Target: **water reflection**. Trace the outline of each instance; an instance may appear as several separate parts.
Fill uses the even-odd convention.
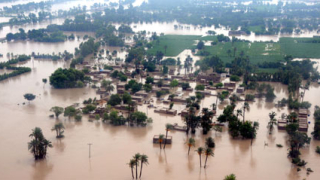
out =
[[[46,179],[46,177],[50,174],[53,169],[53,164],[51,163],[47,160],[41,160],[39,161],[35,161],[32,165],[32,166],[34,169],[34,171],[32,175],[32,179],[35,180],[41,180]]]
[[[59,138],[60,139],[55,139],[57,140],[53,141],[52,145],[53,144],[54,149],[58,151],[59,153],[63,153],[65,149],[66,146],[64,142],[63,143],[63,139]]]

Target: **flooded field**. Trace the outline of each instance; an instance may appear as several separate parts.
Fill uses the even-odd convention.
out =
[[[276,97],[274,102],[266,102],[264,98],[256,98],[255,102],[250,103],[250,110],[246,112],[246,119],[259,122],[260,126],[252,145],[250,140],[232,139],[228,133],[227,124],[223,127],[222,133],[211,131],[206,135],[202,135],[202,129],[198,128],[195,135],[188,135],[184,132],[170,130],[169,135],[173,136],[173,143],[164,150],[160,150],[159,146],[152,143],[153,135],[165,134],[165,127],[166,123],[184,125],[183,120],[180,115],[173,116],[155,113],[153,108],[148,108],[146,104],[138,106],[138,110],[146,113],[154,122],[144,127],[114,126],[100,121],[89,121],[89,116],[84,116],[81,122],[77,122],[62,115],[57,119],[48,117],[53,113],[48,110],[54,106],[66,107],[74,103],[80,103],[89,98],[99,98],[95,90],[89,87],[70,89],[55,89],[48,84],[42,82],[42,78],[48,78],[58,68],[68,68],[70,61],[55,61],[40,59],[32,59],[16,66],[30,67],[33,71],[0,82],[0,180],[29,180],[58,179],[75,180],[99,179],[122,180],[131,179],[131,172],[127,163],[134,154],[139,152],[148,155],[150,164],[144,167],[142,179],[148,179],[162,180],[166,179],[203,180],[216,179],[221,180],[228,174],[234,173],[239,180],[318,180],[320,172],[320,155],[315,153],[315,148],[320,145],[320,141],[312,140],[310,145],[301,149],[301,158],[309,163],[299,173],[287,156],[288,150],[287,133],[276,128],[270,136],[267,127],[269,119],[268,114],[273,111],[277,113],[277,119],[281,117],[282,113],[288,114],[288,108],[275,108],[275,103],[283,98],[288,98],[287,86],[277,83],[269,83],[275,90]],[[73,52],[84,39],[76,40],[59,43],[44,43],[29,41],[21,41],[0,43],[1,62],[7,61],[7,53],[30,55],[33,52],[43,54],[59,53],[64,51]],[[175,29],[176,22],[164,23],[154,22],[130,25],[135,32],[142,31],[170,34],[191,35],[206,35],[207,30],[213,30],[220,34],[228,35],[228,29],[224,28],[205,27],[201,28],[181,24],[181,28]],[[29,135],[34,127],[40,127],[48,140],[55,146],[49,150],[46,160],[35,161],[27,146],[30,139]],[[311,103],[308,134],[310,137],[314,126],[313,112],[316,105],[320,105],[320,85],[313,82],[303,98]],[[205,146],[205,138],[210,136],[214,138],[216,145],[214,149],[214,157],[208,158],[208,165],[206,169],[199,167],[199,156],[195,151],[198,146]],[[37,24],[10,27],[6,26],[0,29],[0,39],[10,32],[15,33],[20,28],[27,30],[43,28],[50,24],[62,24],[64,19],[55,19]],[[242,36],[239,38],[253,41],[278,41],[282,35],[274,36]],[[58,122],[62,122],[65,127],[65,137],[61,139],[56,139],[56,133],[50,129]],[[212,90],[210,95],[200,102],[200,106],[210,108],[211,104],[216,102],[217,90]],[[194,64],[201,57],[192,55],[191,50],[185,50],[175,58],[181,58],[182,65],[187,56],[191,56]],[[125,59],[127,52],[115,47],[102,47],[110,52],[118,50],[118,58]],[[187,154],[188,148],[185,142],[191,136],[196,140],[196,146],[191,148],[190,155]],[[169,107],[157,99],[153,93],[148,95],[153,99],[155,107]],[[36,99],[29,103],[22,97],[26,93],[32,93],[36,95]],[[221,114],[229,99],[218,105],[217,115]],[[175,103],[173,108],[181,112],[187,105],[180,103]],[[86,34],[94,36],[93,33],[66,32],[67,35],[73,33],[82,37]],[[312,37],[317,32],[305,32],[299,37]],[[92,63],[111,64],[114,62],[106,60],[96,60]],[[311,167],[314,172],[309,175],[306,174],[306,167]],[[183,97],[188,97],[196,94],[183,91]],[[243,106],[243,102],[237,102],[236,110]],[[0,75],[11,71],[9,70],[0,70]],[[75,5],[77,1],[71,1],[68,7]],[[310,59],[319,65],[320,59]],[[91,158],[89,158],[89,143],[91,143]],[[181,87],[170,90],[182,92]],[[179,73],[184,75],[185,69],[181,68]],[[284,148],[278,148],[275,144],[282,144]],[[190,85],[194,88],[197,84],[193,81]],[[226,77],[225,82],[230,80]]]
[[[287,157],[286,132],[275,129],[271,136],[267,131],[268,113],[275,111],[278,117],[283,113],[289,112],[286,108],[280,109],[274,108],[274,103],[266,103],[264,99],[257,99],[255,103],[250,103],[250,110],[246,115],[247,119],[259,121],[260,125],[257,136],[250,147],[250,140],[232,139],[225,128],[222,133],[210,132],[204,136],[199,128],[195,134],[196,146],[204,146],[204,138],[211,135],[215,140],[217,146],[214,150],[215,156],[208,159],[208,169],[199,168],[199,158],[192,147],[192,151],[188,157],[185,142],[188,137],[184,132],[170,131],[173,138],[173,144],[160,151],[159,145],[152,145],[152,136],[165,132],[164,128],[166,123],[174,123],[183,124],[180,116],[161,115],[154,113],[152,108],[148,108],[144,105],[138,107],[139,111],[147,113],[149,117],[153,117],[153,123],[145,127],[130,127],[124,126],[118,127],[100,122],[89,122],[88,117],[84,117],[82,122],[75,122],[62,116],[57,120],[47,117],[51,114],[48,110],[53,106],[66,106],[89,98],[98,97],[92,88],[56,90],[47,85],[43,85],[42,78],[47,78],[57,67],[68,67],[68,63],[61,61],[56,62],[40,60],[32,60],[22,65],[32,67],[32,72],[0,82],[1,106],[0,112],[1,116],[0,136],[1,148],[0,179],[57,179],[62,177],[66,179],[130,179],[130,170],[126,164],[133,154],[140,152],[148,155],[150,164],[144,168],[143,179],[222,179],[226,174],[235,173],[239,179],[281,179],[296,180],[305,178],[315,180],[320,169],[318,165],[320,158],[314,151],[316,146],[320,145],[320,141],[312,141],[310,146],[302,149],[302,157],[315,172],[306,177],[305,171],[298,173]],[[54,148],[50,149],[47,160],[34,162],[32,155],[27,151],[27,144],[31,130],[36,126],[41,127],[47,139],[53,142]],[[320,97],[319,93],[319,85],[313,84],[307,93],[305,99],[315,105]],[[66,128],[65,133],[65,138],[57,140],[51,128],[58,121],[63,122]],[[288,96],[286,87],[278,83],[272,83],[277,96],[276,101]],[[37,97],[33,102],[22,105],[25,101],[22,95],[28,92],[34,93]],[[204,107],[209,107],[215,100],[215,95],[206,98],[199,104]],[[310,123],[308,135],[314,127],[312,114],[309,119]],[[88,143],[92,143],[91,159],[88,158]],[[185,105],[176,103],[173,109],[182,110]],[[220,115],[227,100],[218,106]],[[155,106],[168,106],[157,102],[154,96]],[[182,60],[189,53],[185,51],[180,56]],[[284,148],[277,148],[275,144],[284,144]],[[243,103],[238,103],[237,108],[241,107]],[[184,93],[185,97],[193,94]],[[312,107],[309,112],[314,112]],[[192,83],[193,88],[196,83]]]

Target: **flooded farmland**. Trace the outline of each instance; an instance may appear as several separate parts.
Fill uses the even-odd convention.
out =
[[[173,137],[173,144],[168,146],[166,150],[160,150],[158,145],[152,145],[152,137],[160,133],[164,133],[165,123],[174,123],[183,124],[181,117],[161,115],[155,113],[144,105],[138,107],[139,111],[147,113],[149,117],[153,117],[153,123],[145,127],[117,127],[100,122],[89,122],[87,116],[79,123],[62,116],[57,120],[48,117],[50,108],[57,105],[64,107],[89,98],[98,97],[92,88],[58,90],[42,84],[41,79],[50,75],[56,68],[69,66],[64,62],[39,61],[35,60],[27,62],[24,66],[32,67],[33,72],[1,82],[0,86],[1,100],[1,124],[0,128],[1,152],[1,179],[58,179],[63,173],[64,179],[128,179],[130,174],[126,161],[137,151],[148,155],[150,164],[145,168],[143,179],[222,179],[227,173],[234,173],[241,179],[270,179],[302,179],[308,176],[296,172],[287,156],[287,148],[277,148],[276,144],[286,144],[287,134],[283,131],[275,130],[271,136],[267,132],[268,112],[275,111],[279,117],[283,113],[287,113],[288,109],[275,109],[273,103],[266,103],[264,99],[259,99],[255,102],[250,104],[250,110],[247,114],[248,119],[257,120],[260,124],[257,137],[250,147],[250,140],[232,139],[225,128],[222,133],[209,132],[208,135],[202,135],[200,128],[194,136],[197,146],[203,146],[205,137],[210,136],[214,138],[216,143],[215,156],[208,159],[208,169],[199,169],[198,155],[194,152],[188,157],[185,142],[188,136],[182,132],[171,131],[170,133]],[[42,128],[45,135],[53,144],[55,148],[49,149],[48,159],[35,162],[27,149],[26,143],[29,139],[30,130],[36,126]],[[320,145],[319,141],[312,141],[310,146],[302,149],[302,156],[315,172],[320,171],[318,164],[320,157],[314,153],[315,146]],[[59,120],[65,124],[65,138],[56,140],[54,133],[49,130]],[[313,104],[317,104],[319,85],[313,83],[305,98]],[[287,96],[287,88],[281,84],[273,83],[277,100]],[[27,92],[33,92],[37,97],[35,101],[22,105],[24,101],[22,95]],[[200,106],[207,107],[216,99],[212,96],[204,99]],[[90,160],[88,156],[88,143],[92,143],[92,154]],[[183,109],[183,105],[176,104],[173,108],[178,110]],[[308,134],[310,134],[313,124],[312,114],[309,120],[311,122]],[[315,173],[309,175],[307,179],[317,179]],[[224,103],[218,106],[218,115],[223,109]],[[155,103],[156,106],[166,106],[161,103]],[[236,105],[242,107],[241,102]],[[313,113],[313,107],[309,110]]]
[[[239,180],[267,180],[271,179],[280,180],[318,180],[320,172],[320,155],[315,153],[316,146],[320,146],[320,141],[312,139],[310,145],[301,148],[301,158],[309,163],[299,173],[288,156],[288,135],[285,130],[274,129],[271,135],[268,130],[269,113],[273,111],[277,114],[275,118],[279,119],[283,113],[287,114],[291,111],[286,107],[276,107],[275,103],[289,96],[288,87],[280,83],[270,82],[264,82],[273,86],[276,97],[273,102],[266,102],[265,98],[256,98],[254,102],[249,102],[250,108],[246,113],[246,119],[259,122],[260,126],[257,132],[257,137],[252,141],[238,138],[234,139],[228,134],[228,124],[224,125],[222,132],[209,131],[207,135],[202,135],[202,128],[197,128],[196,133],[188,135],[184,132],[172,130],[168,133],[172,138],[172,144],[168,145],[165,150],[159,148],[159,144],[152,144],[153,135],[165,134],[165,127],[166,123],[184,125],[183,118],[179,115],[167,115],[157,113],[146,104],[139,105],[138,110],[147,114],[154,121],[145,127],[115,126],[101,121],[91,120],[87,114],[83,116],[82,121],[78,122],[62,115],[58,118],[50,118],[50,108],[54,106],[66,107],[76,103],[80,103],[89,98],[101,98],[89,84],[85,88],[62,89],[56,89],[49,85],[42,82],[42,78],[47,78],[58,68],[70,68],[70,61],[38,59],[32,59],[18,64],[16,66],[30,67],[32,71],[0,82],[0,179],[7,180],[25,179],[26,180],[61,179],[74,180],[101,179],[122,180],[131,179],[131,171],[127,163],[134,154],[138,152],[149,156],[149,164],[144,166],[142,179],[153,179],[157,180],[170,179],[203,180],[222,179],[228,174],[234,173]],[[7,54],[13,53],[14,55],[23,54],[31,55],[31,52],[49,54],[67,51],[71,52],[83,42],[82,37],[87,34],[94,37],[94,33],[76,32],[65,32],[69,35],[73,33],[82,38],[58,43],[49,43],[29,41],[16,41],[0,43],[1,63],[8,60]],[[205,36],[208,30],[213,30],[220,34],[228,35],[229,29],[223,28],[205,27],[201,28],[183,24],[181,28],[175,29],[176,22],[164,23],[155,22],[151,23],[129,24],[135,32],[142,31],[181,35],[198,35]],[[29,135],[34,127],[40,127],[48,140],[52,142],[53,148],[48,149],[47,159],[35,161],[28,149],[27,143],[30,139]],[[306,92],[304,99],[313,105],[309,110],[309,128],[307,133],[310,137],[314,126],[313,113],[316,105],[320,105],[320,85],[314,81]],[[198,146],[205,146],[206,137],[211,137],[215,139],[214,157],[208,158],[208,165],[206,169],[199,167],[199,156],[195,151]],[[64,19],[55,19],[35,24],[7,26],[0,29],[0,39],[10,32],[15,33],[21,28],[28,30],[43,28],[50,24],[62,24]],[[255,41],[278,41],[282,35],[272,36],[257,36],[253,34],[249,36],[240,36],[240,39]],[[208,95],[199,103],[200,107],[211,108],[212,104],[216,102],[217,94],[221,90],[210,90],[212,95]],[[194,65],[201,57],[193,54],[189,48],[173,58],[180,58],[183,64],[188,55],[193,58],[193,72],[197,69]],[[62,122],[65,127],[65,138],[57,139],[52,128],[57,122]],[[117,47],[103,46],[104,50],[118,51],[117,57],[124,60],[129,52]],[[156,97],[155,93],[149,93],[148,98],[153,100],[155,107],[169,107]],[[214,122],[223,111],[225,106],[229,104],[229,98],[217,105],[217,116],[212,117]],[[182,91],[182,87],[170,88],[170,92],[181,92],[183,97],[195,96],[195,92]],[[188,147],[185,143],[189,137],[193,137],[196,143],[188,155]],[[32,93],[37,96],[34,101],[28,102],[22,97],[26,93]],[[173,107],[179,114],[187,105],[183,103],[175,103]],[[310,37],[317,35],[316,31],[301,33],[298,37]],[[102,59],[91,63],[114,64],[106,59],[105,53]],[[185,69],[181,68],[174,73],[184,75]],[[306,167],[311,167],[314,172],[306,175]],[[244,102],[238,101],[235,109],[241,108]],[[0,75],[12,71],[0,69]],[[193,89],[198,84],[194,81],[189,84]],[[88,144],[92,144],[90,159]],[[222,82],[229,82],[230,78],[224,78]],[[282,144],[284,148],[278,148],[276,144]],[[310,59],[318,63],[320,59]],[[166,100],[169,95],[162,97]],[[117,94],[115,89],[112,94]]]

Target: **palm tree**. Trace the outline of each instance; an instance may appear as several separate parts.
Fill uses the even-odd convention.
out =
[[[236,105],[234,104],[241,98],[239,97],[235,94],[231,94],[233,95],[229,98],[230,100],[232,105]]]
[[[140,175],[139,177],[140,179],[142,174],[143,164],[149,165],[148,164],[148,156],[143,154],[142,154],[140,158],[141,167],[140,171]]]
[[[236,176],[233,174],[229,174],[231,175],[227,175],[224,179],[225,180],[236,180]]]
[[[37,127],[31,131],[33,132],[28,136],[35,138],[31,140],[28,144],[28,150],[30,150],[33,154],[35,159],[42,159],[46,157],[47,152],[47,148],[52,146],[51,142],[44,138],[43,133],[42,135],[42,131],[40,128]]]
[[[269,133],[270,135],[273,129],[273,125],[276,125],[277,123],[275,118],[273,118],[277,115],[276,114],[275,112],[271,112],[270,114],[269,112],[270,121],[268,123],[269,131]]]
[[[160,133],[158,141],[160,144],[160,148],[161,150],[161,145],[165,137],[162,133],[161,135]]]
[[[257,121],[253,122],[253,127],[251,131],[252,135],[251,136],[251,145],[252,147],[253,140],[256,136],[257,129],[259,128],[259,122],[255,122]]]
[[[164,47],[165,53],[166,55],[166,51],[168,46],[166,45]]]
[[[61,123],[55,124],[55,126],[50,130],[55,131],[56,131],[56,138],[60,138],[63,137],[63,133],[64,133],[63,129],[65,129],[64,125],[60,122]]]
[[[242,110],[241,109],[237,109],[236,112],[236,116],[239,117],[237,116],[242,116]]]
[[[195,146],[195,141],[191,136],[191,139],[190,137],[186,143],[187,144],[189,148],[188,149],[188,156],[190,151],[191,146]]]
[[[42,81],[44,84],[44,85],[43,88],[47,82],[47,79],[45,78],[43,78]]]
[[[243,108],[243,123],[245,120],[245,113],[247,109],[248,111],[250,107],[248,103],[246,102],[245,101]]]
[[[166,127],[165,131],[166,129],[166,134],[165,138],[163,150],[164,148],[165,150],[166,144],[168,133],[173,127],[173,125],[172,125],[168,123],[168,125],[167,123],[165,127]]]
[[[309,90],[310,83],[309,79],[306,84],[302,87],[301,88],[305,90],[302,92],[301,93],[301,101],[302,103],[305,95],[305,91],[308,90]]]
[[[214,103],[210,105],[212,108],[212,110],[216,110],[216,103]]]
[[[213,150],[211,148],[207,147],[205,150],[204,155],[205,153],[206,158],[204,168],[206,168],[207,160],[208,156],[214,156]]]
[[[187,62],[184,63],[185,74],[186,76],[186,73],[188,66]]]
[[[138,177],[138,169],[137,171],[139,161],[141,157],[142,156],[138,153],[134,155],[133,158],[136,164],[135,163],[136,169],[136,180]]]
[[[47,149],[48,147],[52,148],[53,146],[51,142],[46,139],[43,139],[42,144],[44,148],[43,149],[44,157],[45,157],[47,153]]]
[[[131,114],[135,111],[137,104],[135,101],[131,101],[129,102],[128,103],[128,111],[129,115],[128,113],[129,120],[131,121],[132,124],[133,122],[132,123],[132,118]]]
[[[201,155],[203,154],[204,148],[203,147],[199,147],[196,151],[198,153],[200,161],[200,168],[201,166]]]
[[[35,129],[32,129],[32,133],[28,136],[30,137],[34,137],[35,140],[39,140],[43,138],[43,136],[41,128],[36,127]]]
[[[133,159],[132,158],[128,164],[131,169],[132,177],[134,180],[134,175],[133,171],[134,167],[136,164],[135,160]]]

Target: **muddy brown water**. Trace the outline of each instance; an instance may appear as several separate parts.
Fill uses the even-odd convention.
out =
[[[258,121],[260,125],[257,137],[250,147],[250,140],[232,139],[225,128],[222,133],[211,132],[207,135],[202,135],[201,130],[197,130],[196,134],[187,136],[184,132],[172,131],[168,134],[173,136],[173,144],[168,146],[165,150],[160,150],[158,145],[152,144],[152,137],[165,132],[164,128],[166,123],[174,123],[183,124],[180,116],[171,116],[154,113],[152,108],[147,110],[145,105],[139,107],[140,111],[148,113],[148,116],[153,118],[153,123],[145,127],[131,127],[123,126],[117,127],[97,121],[88,122],[88,117],[84,117],[81,123],[60,116],[58,120],[49,118],[51,106],[60,106],[64,107],[91,97],[98,97],[93,89],[88,88],[59,90],[51,88],[48,84],[43,85],[42,78],[48,77],[57,67],[68,67],[67,63],[63,61],[56,62],[36,60],[26,62],[24,66],[32,67],[32,72],[0,82],[0,92],[1,96],[0,107],[1,118],[0,125],[0,160],[0,179],[32,179],[36,180],[45,179],[131,179],[130,169],[127,164],[131,157],[137,152],[147,154],[149,158],[149,165],[144,167],[142,179],[222,179],[226,174],[235,173],[238,179],[304,179],[318,179],[320,168],[319,164],[320,156],[314,152],[316,146],[320,145],[319,141],[312,140],[310,146],[302,149],[302,158],[308,162],[307,167],[311,167],[315,172],[307,176],[305,169],[298,173],[287,157],[286,133],[275,128],[272,136],[267,133],[268,112],[275,111],[278,117],[283,113],[289,112],[286,108],[280,109],[275,108],[273,103],[267,103],[262,99],[257,99],[255,103],[250,103],[250,111],[246,113],[246,119]],[[41,127],[45,136],[53,143],[54,147],[48,150],[48,156],[46,160],[34,162],[32,155],[27,149],[28,136],[34,127]],[[200,146],[204,146],[204,139],[209,136],[213,137],[216,143],[215,156],[208,159],[208,168],[204,169],[199,167],[199,156],[193,151]],[[319,97],[319,85],[313,83],[305,98],[314,105],[310,110],[312,113]],[[58,121],[63,122],[66,128],[65,133],[65,138],[57,140],[51,128]],[[271,83],[275,90],[277,97],[275,101],[287,96],[287,87],[277,83]],[[196,138],[196,147],[191,149],[191,154],[187,156],[187,147],[184,143],[189,136]],[[23,94],[29,92],[36,94],[37,98],[29,104],[23,98]],[[200,103],[204,107],[209,107],[215,100],[214,95],[206,98]],[[222,113],[223,107],[227,104],[228,100],[219,105],[218,114]],[[176,103],[173,108],[181,111],[185,105]],[[311,122],[308,133],[310,136],[314,123],[311,115],[309,119]],[[88,158],[88,143],[92,143],[91,158]],[[168,106],[158,102],[154,98],[156,106]],[[277,148],[275,144],[283,144],[284,148]],[[195,93],[185,93],[184,96],[189,96]],[[238,102],[237,108],[241,107],[242,103]],[[196,83],[192,83],[193,88]]]
[[[173,144],[167,146],[166,150],[160,150],[158,145],[151,144],[153,136],[161,133],[165,134],[165,123],[177,123],[183,126],[182,117],[165,115],[154,113],[152,108],[147,109],[146,105],[138,106],[139,110],[146,113],[153,118],[153,123],[145,127],[133,127],[121,126],[117,127],[97,121],[89,122],[88,117],[84,117],[82,122],[75,122],[66,118],[61,115],[58,119],[47,117],[52,113],[48,110],[53,106],[60,106],[65,107],[74,103],[80,103],[85,99],[97,97],[95,90],[90,88],[57,90],[42,82],[42,78],[47,78],[59,67],[68,68],[69,64],[63,61],[33,60],[33,59],[20,65],[23,66],[32,67],[32,72],[0,82],[0,179],[29,179],[33,180],[52,179],[131,179],[131,171],[127,164],[133,155],[138,152],[149,156],[149,166],[144,166],[142,179],[222,179],[225,175],[233,173],[240,179],[257,180],[281,179],[294,180],[307,179],[314,180],[318,179],[320,172],[320,155],[315,153],[316,146],[320,146],[320,141],[312,140],[310,145],[301,150],[301,158],[309,162],[306,166],[315,170],[308,177],[304,168],[299,173],[287,157],[287,134],[283,131],[278,131],[276,127],[270,136],[268,132],[267,125],[269,119],[268,114],[274,110],[279,118],[282,113],[289,113],[287,108],[275,108],[273,103],[269,103],[262,99],[258,99],[250,104],[250,111],[246,112],[246,119],[260,122],[260,127],[256,138],[251,147],[250,140],[232,139],[225,127],[222,133],[209,132],[208,135],[202,135],[201,129],[197,129],[196,134],[187,136],[184,132],[170,131],[169,135],[173,136]],[[0,44],[0,53],[4,55],[0,60],[5,62],[7,52],[19,54],[35,52],[46,53],[69,51],[73,52],[74,48],[78,46],[81,41],[74,40],[61,43],[13,42]],[[52,142],[54,147],[48,150],[48,156],[46,160],[35,162],[31,154],[27,149],[27,143],[31,140],[28,136],[34,127],[42,128],[45,137]],[[204,139],[209,136],[214,137],[216,144],[214,157],[208,158],[208,168],[204,169],[199,167],[199,156],[193,151],[200,146],[204,146]],[[318,101],[320,97],[318,84],[312,84],[305,96],[305,100],[310,101],[312,105],[309,121],[310,121],[308,136],[312,132],[314,124],[312,115],[315,105],[320,105]],[[65,133],[65,138],[57,140],[51,129],[56,122],[63,122],[66,128]],[[288,96],[287,87],[278,83],[270,83],[275,89],[277,97],[274,102]],[[192,148],[189,157],[187,153],[186,138],[193,136],[196,140],[196,147]],[[204,107],[208,107],[217,100],[214,95],[206,98],[199,104]],[[29,104],[22,96],[26,93],[32,93],[38,96]],[[188,54],[196,60],[189,49],[179,55],[182,63]],[[218,114],[221,114],[228,100],[218,105]],[[172,108],[181,111],[186,105],[176,103]],[[168,107],[168,105],[158,102],[152,94],[156,106]],[[91,158],[88,157],[88,143],[92,143]],[[284,148],[277,148],[275,144],[283,144]],[[195,93],[184,93],[185,98]],[[237,102],[237,109],[241,107],[243,103]],[[125,57],[125,53],[119,53],[121,58]],[[184,68],[179,72],[184,75]],[[167,26],[173,28],[174,23]],[[196,83],[192,83],[193,88]]]

